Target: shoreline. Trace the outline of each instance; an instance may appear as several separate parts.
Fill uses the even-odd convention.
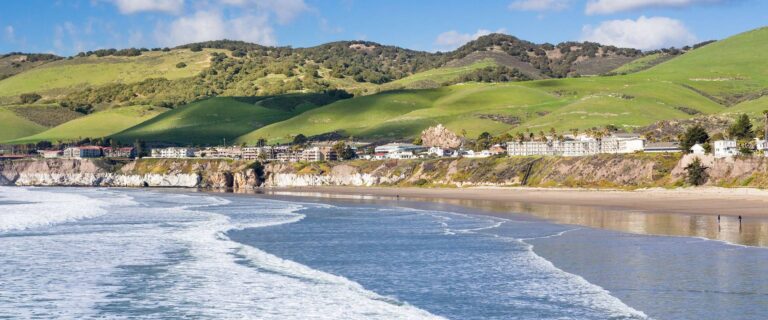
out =
[[[324,200],[372,201],[382,203],[387,201],[422,202],[463,207],[477,214],[488,214],[500,216],[519,215],[532,217],[559,224],[576,225],[625,233],[658,236],[676,236],[708,239],[737,245],[768,248],[768,191],[753,189],[702,188],[673,190],[659,189],[647,189],[634,191],[569,189],[495,188],[440,189],[401,188],[305,187],[301,188],[275,188],[263,189],[266,196],[295,197]],[[739,214],[744,218],[741,222],[738,218]]]
[[[419,188],[322,186],[313,187],[269,188],[263,189],[265,194],[298,193],[312,193],[322,195],[376,197],[395,199],[399,196],[403,200],[445,199],[460,201],[490,201],[537,205],[586,207],[614,211],[627,211],[658,214],[673,214],[717,216],[717,215],[749,218],[768,219],[768,190],[749,188],[728,188],[708,187],[669,189],[660,188],[631,190],[568,188],[479,187],[455,188]]]

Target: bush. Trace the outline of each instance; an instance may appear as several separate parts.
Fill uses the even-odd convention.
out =
[[[692,185],[697,186],[701,185],[705,183],[707,178],[706,173],[707,167],[703,166],[699,158],[697,158],[687,166],[685,168],[687,175],[687,182]]]
[[[183,62],[180,62],[176,64],[176,68],[183,68],[187,67],[187,64]]]
[[[20,99],[22,104],[30,104],[35,102],[42,98],[41,97],[40,95],[36,93],[26,93],[20,95]]]

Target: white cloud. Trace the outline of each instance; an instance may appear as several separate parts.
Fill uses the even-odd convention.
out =
[[[166,13],[177,14],[182,12],[184,5],[184,0],[113,0],[113,3],[117,6],[119,11],[124,14],[130,14],[142,12],[164,12]]]
[[[590,15],[595,14],[610,14],[618,12],[637,10],[652,7],[683,7],[698,4],[719,2],[722,0],[591,0],[587,3],[585,12]]]
[[[582,32],[582,40],[596,42],[603,44],[647,50],[675,46],[679,47],[697,42],[697,37],[689,31],[681,21],[665,17],[649,17],[642,16],[635,20],[615,20],[605,21],[596,27],[588,25],[583,27]]]
[[[290,22],[300,14],[309,9],[304,0],[221,0],[222,4],[231,5],[247,8],[251,7],[264,12],[269,12],[275,15],[279,23],[284,24]]]
[[[509,6],[509,10],[530,11],[558,11],[566,9],[569,5],[570,0],[514,0]]]
[[[8,42],[15,42],[16,37],[15,34],[15,30],[13,26],[12,25],[8,25],[3,29],[3,33],[4,39]]]
[[[265,45],[276,45],[272,27],[269,25],[267,16],[246,14],[232,18],[227,18],[217,11],[206,11],[202,10],[190,15],[177,18],[168,25],[160,25],[155,32],[155,36],[158,42],[167,46],[172,46],[202,41],[226,39],[239,40],[257,43]]]
[[[482,36],[490,34],[494,32],[486,29],[478,29],[474,34],[464,33],[460,33],[454,30],[449,31],[441,33],[436,37],[435,44],[442,49],[447,50],[451,50],[456,48],[468,42],[476,39]],[[507,31],[503,28],[495,31],[497,33],[504,33]]]

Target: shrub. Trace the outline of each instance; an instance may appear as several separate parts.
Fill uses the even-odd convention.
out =
[[[26,93],[20,95],[20,99],[22,104],[30,104],[35,102],[42,98],[41,97],[40,95],[36,93]]]
[[[183,68],[187,67],[187,64],[183,62],[180,62],[176,64],[176,68]]]
[[[693,162],[686,166],[685,169],[687,173],[687,182],[695,186],[703,185],[706,181],[706,167],[702,165],[702,164],[699,158],[695,158]]]

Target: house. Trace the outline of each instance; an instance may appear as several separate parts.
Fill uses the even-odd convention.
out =
[[[180,147],[170,147],[166,148],[157,148],[151,150],[151,157],[156,158],[187,158],[194,157],[194,151],[192,148]]]
[[[691,153],[697,155],[704,155],[706,152],[705,148],[700,144],[697,143],[690,148]]]
[[[656,142],[654,143],[647,143],[644,147],[643,152],[648,153],[674,153],[683,152],[678,142]]]
[[[732,157],[738,155],[739,151],[737,143],[735,140],[716,140],[713,145],[713,153],[715,158],[719,158]]]
[[[764,140],[756,138],[755,144],[757,153],[761,153],[765,156],[768,156],[768,140]]]
[[[136,157],[136,152],[134,147],[129,147],[115,148],[107,147],[103,148],[103,152],[106,157],[113,158],[132,158]]]
[[[452,154],[449,150],[438,147],[432,147],[428,149],[427,154],[428,155],[432,156],[443,157],[449,156]]]
[[[237,146],[218,146],[220,147],[215,147],[215,149],[217,153],[217,157],[222,158],[237,159],[241,159],[243,155],[243,152],[241,147]]]
[[[70,158],[78,158],[76,159],[85,158],[95,158],[103,156],[102,148],[97,146],[83,146],[79,147],[69,147],[63,150],[63,157]]]
[[[492,146],[487,150],[493,155],[503,154],[507,151],[505,147],[499,144],[496,144]]]
[[[59,150],[39,150],[38,153],[44,158],[49,159],[54,158],[58,158],[63,156],[63,151]]]
[[[472,150],[467,150],[463,155],[464,157],[471,158],[485,158],[489,157],[493,155],[491,151],[489,150],[484,150],[476,152]]]

